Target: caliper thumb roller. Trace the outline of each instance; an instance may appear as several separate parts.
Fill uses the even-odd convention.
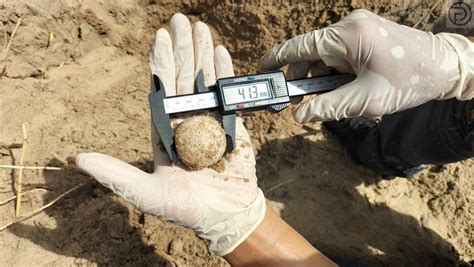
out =
[[[235,144],[235,121],[237,112],[250,112],[265,109],[276,112],[283,110],[289,105],[292,97],[329,92],[354,80],[356,76],[352,74],[337,74],[286,81],[283,71],[262,74],[223,78],[218,80],[214,86],[206,87],[202,83],[198,83],[198,93],[170,97],[166,97],[165,89],[158,76],[152,75],[151,88],[149,100],[153,125],[171,161],[179,165],[179,161],[174,144],[174,134],[171,124],[171,116],[173,115],[202,110],[213,110],[217,109],[221,116],[221,123],[226,134],[227,152],[233,151]]]

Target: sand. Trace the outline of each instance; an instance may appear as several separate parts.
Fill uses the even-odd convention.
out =
[[[149,112],[147,97],[149,86],[148,52],[155,31],[176,12],[183,12],[193,20],[202,20],[210,25],[217,44],[224,44],[233,56],[237,75],[256,72],[258,58],[272,45],[297,34],[334,23],[354,9],[364,7],[397,22],[427,30],[440,30],[444,26],[443,4],[431,9],[438,1],[330,1],[291,5],[286,1],[250,1],[240,4],[229,1],[120,1],[92,0],[74,1],[0,1],[0,17],[9,36],[20,16],[22,21],[6,59],[0,62],[0,142],[6,144],[21,142],[21,124],[26,121],[31,139],[25,162],[29,165],[62,165],[50,153],[56,153],[63,161],[81,152],[95,151],[110,154],[147,171],[152,169]],[[474,160],[443,166],[427,166],[426,170],[412,179],[383,180],[370,170],[352,163],[337,140],[315,123],[303,127],[293,122],[290,109],[278,114],[263,112],[243,115],[258,157],[257,167],[260,186],[268,198],[280,203],[282,216],[314,245],[334,259],[376,265],[447,266],[474,260]],[[209,254],[206,242],[198,239],[192,231],[142,213],[88,177],[73,171],[25,171],[24,190],[40,187],[48,190],[33,193],[24,197],[22,214],[36,209],[80,182],[87,184],[44,212],[0,233],[0,265],[22,266],[35,265],[148,265],[169,266],[204,265],[227,266],[225,259]],[[14,172],[0,168],[0,201],[14,195]],[[13,164],[19,162],[20,150],[0,148],[0,164]],[[14,219],[14,207],[11,203],[0,207],[0,226]],[[6,39],[0,27],[0,47]],[[50,33],[54,33],[54,39],[48,44]]]

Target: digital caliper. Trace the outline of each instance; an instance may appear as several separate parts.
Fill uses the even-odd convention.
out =
[[[174,134],[171,125],[170,115],[203,110],[216,109],[220,112],[222,119],[222,125],[225,131],[227,140],[227,151],[231,152],[234,148],[235,142],[235,126],[236,112],[268,109],[277,112],[282,110],[290,104],[290,98],[300,96],[331,91],[354,80],[355,76],[351,74],[339,74],[286,81],[282,71],[245,76],[218,79],[216,85],[209,88],[204,86],[202,73],[197,77],[198,82],[197,86],[198,92],[194,94],[166,97],[164,86],[155,74],[152,78],[152,88],[149,98],[153,124],[156,131],[160,138],[162,143],[170,158],[174,163],[179,163],[174,146]]]

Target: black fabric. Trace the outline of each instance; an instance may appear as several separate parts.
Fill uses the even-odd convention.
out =
[[[355,162],[373,168],[387,175],[408,176],[411,170],[422,164],[443,164],[460,161],[474,156],[474,122],[473,118],[474,108],[474,100],[466,101],[459,101],[455,99],[440,101],[431,101],[415,108],[384,116],[376,126],[367,131],[355,141],[355,143],[347,147]]]

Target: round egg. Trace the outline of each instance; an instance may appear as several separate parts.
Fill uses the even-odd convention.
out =
[[[225,133],[220,124],[215,118],[205,115],[197,115],[186,119],[176,127],[175,132],[175,145],[178,156],[182,163],[183,163],[191,169],[196,170],[209,167],[219,162],[226,152],[226,140]]]

